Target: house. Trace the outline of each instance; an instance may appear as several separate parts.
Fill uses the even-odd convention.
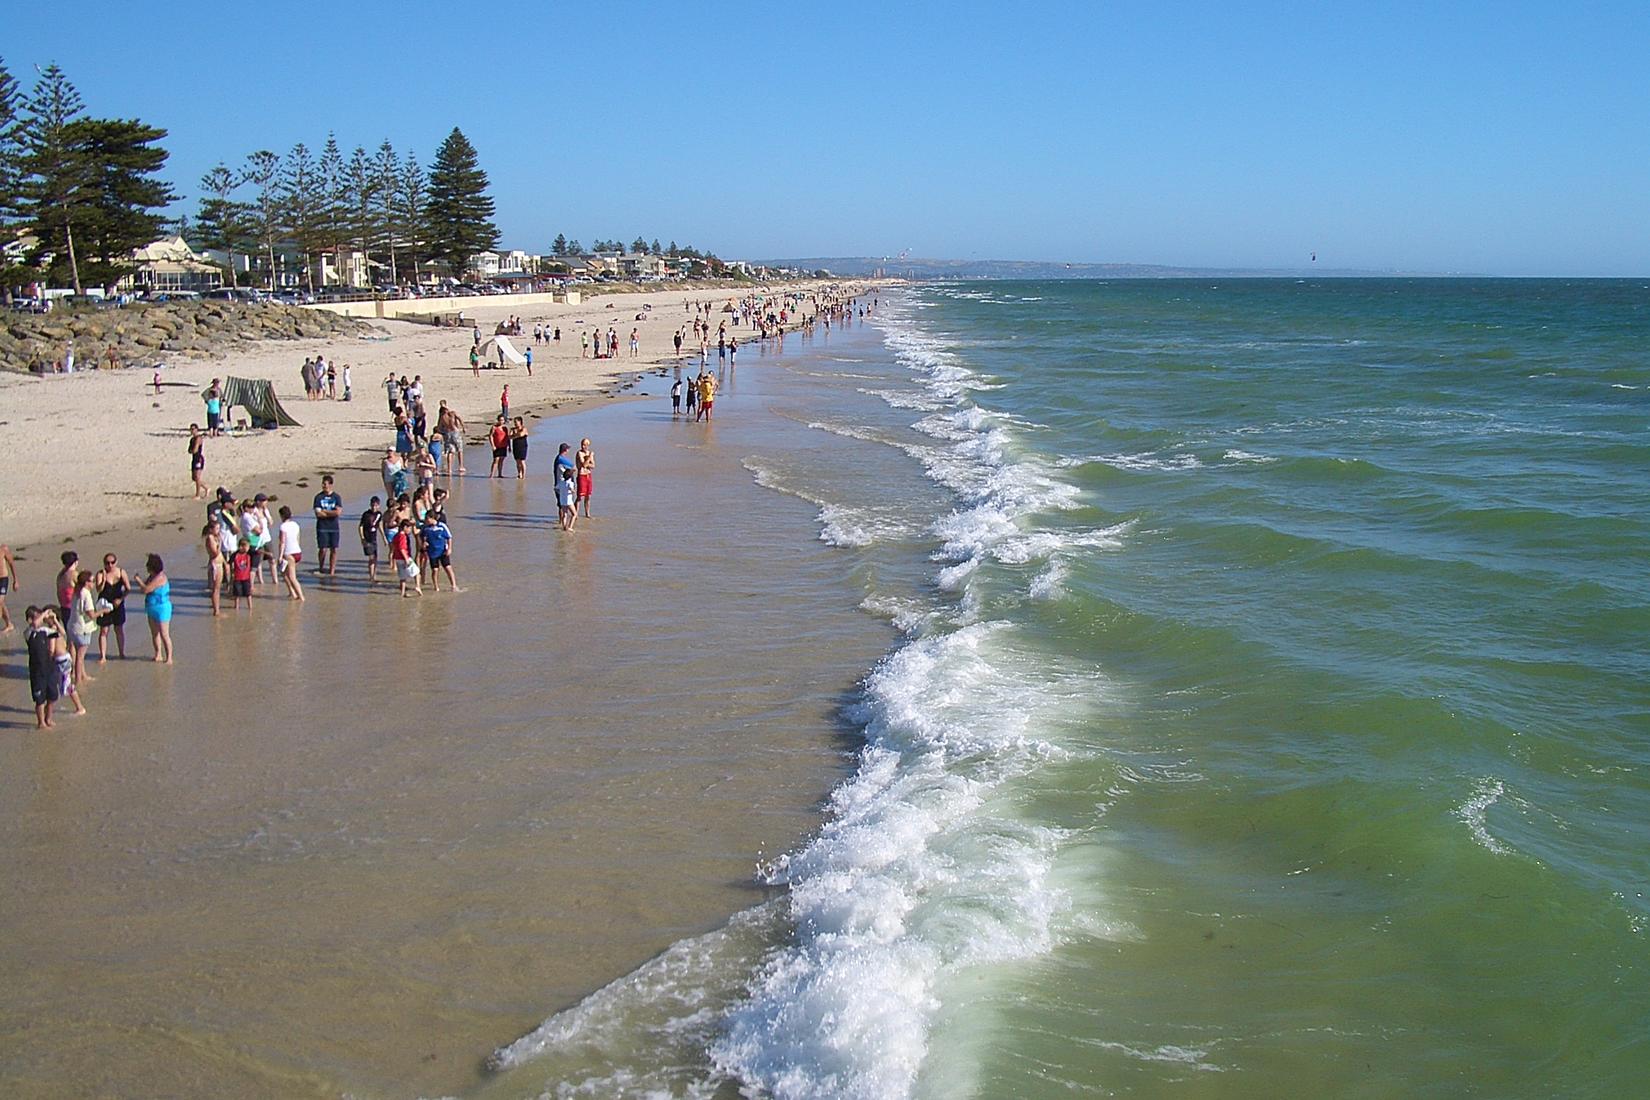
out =
[[[367,255],[359,251],[315,253],[311,257],[311,275],[314,287],[339,286],[367,289],[373,285],[373,271],[387,266],[376,261],[369,261]]]
[[[650,277],[663,277],[666,272],[665,258],[642,253],[621,255],[616,258],[619,272],[627,278],[635,279]]]
[[[484,279],[496,276],[500,271],[500,258],[499,253],[489,250],[475,253],[471,255],[468,266],[470,274]]]
[[[223,281],[222,269],[203,255],[195,252],[181,236],[171,236],[133,251],[132,258],[137,268],[121,278],[116,290],[133,293],[186,290],[203,291],[219,287]]]

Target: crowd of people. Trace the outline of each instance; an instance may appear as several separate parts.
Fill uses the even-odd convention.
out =
[[[118,658],[126,658],[127,600],[141,595],[153,647],[153,661],[171,664],[174,658],[170,631],[172,608],[169,578],[159,555],[148,555],[141,578],[127,572],[113,553],[105,554],[98,572],[83,568],[76,550],[64,550],[60,556],[61,568],[55,577],[55,604],[31,605],[25,609],[25,641],[30,689],[38,728],[53,728],[56,706],[68,698],[77,716],[88,713],[80,690],[95,679],[87,670],[88,656],[95,641],[99,665],[108,661],[111,638]],[[0,546],[0,619],[7,634],[15,628],[5,607],[5,597],[18,582],[15,558],[8,547]]]
[[[422,376],[390,373],[383,382],[394,439],[382,462],[383,496],[374,495],[356,522],[368,584],[380,584],[379,562],[387,557],[402,597],[422,596],[425,588],[461,592],[454,567],[454,535],[447,511],[450,490],[438,479],[464,474],[465,420],[443,399],[430,425]],[[161,556],[150,553],[139,576],[125,570],[114,553],[104,555],[98,571],[82,568],[76,551],[64,550],[56,580],[56,604],[27,607],[24,624],[31,695],[39,728],[54,728],[54,710],[67,698],[77,715],[87,713],[82,690],[96,679],[87,669],[93,646],[98,664],[127,657],[127,602],[141,597],[155,663],[173,663],[171,582]],[[305,558],[302,527],[290,507],[262,491],[240,501],[224,487],[211,493],[204,482],[205,441],[223,432],[224,390],[216,377],[204,393],[206,428],[191,423],[187,448],[194,499],[209,499],[199,542],[206,561],[206,592],[213,616],[253,611],[254,597],[264,590],[298,604],[307,600],[300,567]],[[709,368],[709,347],[714,333],[719,368],[736,370],[739,339],[730,329],[742,327],[753,341],[781,340],[787,327],[809,331],[873,309],[835,292],[745,296],[716,308],[712,302],[686,303],[692,321],[673,337],[679,355],[688,331],[698,346],[700,371],[684,380],[680,361],[671,393],[673,416],[684,411],[695,420],[711,420],[722,378]],[[551,468],[559,525],[569,532],[591,515],[596,459],[590,438],[583,438],[577,451],[562,442]],[[336,577],[345,506],[329,474],[312,500],[316,557],[313,576]],[[503,478],[505,459],[512,459],[517,479],[526,479],[529,435],[524,418],[511,415],[508,384],[487,436],[491,451],[490,477]],[[306,359],[301,372],[308,400],[323,400],[352,399],[350,369],[319,355]],[[5,599],[17,586],[16,561],[10,549],[0,544],[0,634],[15,630]],[[611,324],[605,331],[581,332],[581,356],[594,347],[599,357],[619,356],[619,333]],[[561,341],[560,327],[534,323],[533,343]],[[500,332],[521,335],[526,329],[518,317],[499,325]],[[639,331],[631,329],[630,355],[639,355]],[[473,331],[472,357],[480,346],[479,325]]]

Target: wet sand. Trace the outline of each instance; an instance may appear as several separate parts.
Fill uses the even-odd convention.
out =
[[[0,640],[6,679],[0,741],[0,1089],[5,1095],[400,1096],[464,1092],[478,1084],[485,1054],[681,937],[713,927],[760,896],[751,879],[756,860],[785,850],[817,823],[818,801],[840,775],[850,744],[837,710],[892,635],[858,609],[846,562],[817,540],[812,505],[758,489],[738,462],[753,449],[777,449],[796,428],[770,412],[763,366],[754,355],[720,397],[714,427],[674,423],[658,397],[542,421],[534,435],[529,481],[454,479],[455,558],[466,593],[399,600],[392,585],[367,590],[352,526],[376,478],[348,478],[340,579],[308,586],[307,605],[261,597],[253,617],[209,617],[193,546],[156,547],[141,530],[97,540],[133,565],[152,547],[173,561],[178,665],[167,670],[138,659],[93,669],[88,718],[61,718],[57,732],[34,732],[18,634]],[[597,441],[596,519],[568,535],[555,529],[549,470],[557,439]],[[141,610],[129,629],[129,654],[149,655]]]

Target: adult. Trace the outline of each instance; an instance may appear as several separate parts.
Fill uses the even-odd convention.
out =
[[[214,521],[209,521],[201,531],[203,547],[207,555],[207,574],[209,598],[213,616],[217,618],[221,613],[221,593],[225,577],[225,559],[222,553],[219,525]]]
[[[0,634],[9,633],[15,629],[6,606],[6,598],[15,580],[15,559],[10,545],[0,544]]]
[[[391,370],[383,383],[386,393],[390,413],[393,419],[400,411],[400,385],[394,371]]]
[[[127,615],[125,602],[131,588],[131,581],[125,570],[119,565],[117,556],[111,553],[104,556],[102,569],[95,578],[100,613],[98,617],[99,633],[98,637],[99,663],[106,663],[108,637],[112,631],[116,640],[118,657],[123,660],[126,656],[124,630]]]
[[[454,410],[449,408],[443,400],[439,407],[437,430],[443,435],[449,468],[456,465],[458,473],[462,475],[467,472],[463,464],[463,434],[465,425],[461,416]]]
[[[217,437],[220,433],[222,410],[222,392],[218,378],[213,378],[208,388],[203,395],[203,400],[205,404],[208,434],[213,437]]]
[[[533,359],[533,351],[532,347],[527,347],[524,352],[526,373],[529,378],[532,377]]]
[[[192,423],[189,430],[190,434],[187,449],[189,457],[189,466],[194,488],[194,500],[204,499],[208,493],[203,477],[205,464],[204,449],[204,439],[197,424]]]
[[[526,464],[529,443],[528,432],[521,417],[516,417],[513,423],[510,434],[510,440],[512,455],[516,469],[516,477],[523,480],[526,475]]]
[[[134,588],[144,596],[146,616],[154,649],[154,662],[173,664],[173,649],[169,626],[173,612],[169,582],[162,559],[157,555],[151,554],[146,557],[146,576],[135,583]]]
[[[275,566],[277,554],[273,548],[277,537],[277,520],[270,507],[271,499],[266,494],[260,493],[255,496],[255,508],[258,512],[264,537],[260,553],[261,564],[268,566],[270,571],[269,578],[273,585],[276,578]]]
[[[510,436],[504,414],[499,414],[489,433],[489,441],[492,451],[492,461],[488,476],[502,478],[503,461],[509,452],[509,442]]]
[[[293,517],[290,507],[283,505],[278,509],[281,521],[278,528],[279,559],[277,565],[277,571],[284,583],[291,599],[302,602],[306,599],[298,575],[298,569],[302,559],[300,526]]]
[[[264,548],[268,540],[268,532],[257,502],[253,501],[242,501],[239,519],[239,532],[241,537],[246,540],[253,560],[253,583],[258,583],[262,580]]]
[[[323,475],[321,489],[313,499],[316,540],[318,555],[316,573],[331,576],[335,575],[336,559],[340,536],[339,520],[342,512],[342,499],[334,489],[334,478],[330,475]]]
[[[60,555],[62,567],[55,578],[54,592],[56,596],[58,616],[60,623],[67,621],[78,570],[78,554],[72,550],[65,550]]]
[[[696,420],[702,419],[708,421],[712,418],[717,382],[713,375],[707,372],[702,375],[700,380],[699,411]]]
[[[77,575],[68,625],[72,667],[71,673],[73,682],[77,685],[90,682],[92,678],[85,671],[85,658],[97,629],[97,605],[92,583],[93,573],[82,569]]]
[[[681,413],[683,382],[678,376],[673,383],[670,392],[673,418]]]
[[[584,438],[574,459],[576,475],[576,504],[582,503],[584,518],[590,518],[590,501],[593,494],[593,474],[596,463],[590,439]]]
[[[405,465],[401,457],[394,447],[388,447],[381,463],[381,475],[387,498],[393,500],[405,490]]]
[[[415,450],[411,419],[404,413],[397,413],[395,420],[395,440],[394,449],[404,462],[408,460]]]

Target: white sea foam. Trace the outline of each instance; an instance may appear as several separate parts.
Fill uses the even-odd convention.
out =
[[[1051,669],[1048,654],[1018,650],[1012,625],[979,619],[989,609],[972,579],[985,561],[1016,564],[1047,560],[1029,587],[1035,599],[1056,595],[1072,551],[1115,549],[1129,526],[1058,531],[1039,528],[1038,516],[1076,508],[1080,491],[1018,442],[1027,424],[974,406],[979,379],[941,343],[889,312],[880,318],[889,350],[916,376],[921,400],[891,389],[922,417],[913,427],[933,444],[907,444],[860,426],[816,421],[815,429],[900,447],[960,499],[954,511],[934,521],[939,589],[958,592],[956,613],[947,616],[907,598],[867,597],[866,608],[887,616],[913,636],[868,676],[855,718],[864,725],[865,742],[855,775],[832,794],[829,821],[812,841],[766,870],[769,881],[789,887],[783,902],[793,935],[765,958],[708,1048],[717,1072],[738,1079],[749,1092],[792,1100],[820,1097],[903,1097],[915,1086],[947,980],[972,966],[1036,956],[1051,947],[1068,898],[1051,873],[1062,834],[1019,821],[1009,783],[1065,755],[1055,731],[1096,699],[1098,684],[1094,671]]]
[[[853,506],[816,495],[794,484],[761,459],[753,456],[742,460],[742,464],[752,475],[757,484],[806,501],[818,507],[817,520],[820,525],[819,539],[830,545],[847,548],[865,547],[880,541],[908,538],[914,533],[909,524],[885,510]]]
[[[1062,467],[1074,467],[1093,464],[1103,464],[1119,469],[1135,471],[1182,471],[1202,468],[1203,464],[1195,455],[1184,452],[1163,453],[1152,451],[1133,454],[1102,454],[1086,456],[1062,456],[1055,464]]]
[[[784,915],[775,901],[735,914],[723,928],[679,941],[633,972],[601,988],[508,1045],[495,1050],[487,1061],[490,1072],[522,1078],[524,1089],[537,1093],[540,1081],[549,1083],[539,1095],[556,1098],[630,1096],[711,1097],[727,1078],[705,1063],[704,1052],[722,1019],[726,1007],[740,995],[743,979],[757,964],[763,947],[776,935]]]
[[[1491,776],[1479,780],[1471,797],[1456,808],[1455,813],[1468,827],[1477,843],[1493,853],[1500,855],[1513,854],[1513,849],[1496,839],[1488,830],[1486,818],[1488,809],[1504,795],[1504,784]]]
[[[1230,449],[1224,453],[1223,458],[1228,461],[1261,464],[1271,463],[1278,460],[1274,457],[1257,454],[1237,449]]]
[[[982,623],[918,639],[886,658],[868,680],[861,710],[867,741],[856,775],[832,795],[830,820],[810,844],[772,866],[769,878],[790,888],[786,898],[795,940],[769,957],[710,1050],[717,1069],[781,1098],[895,1097],[909,1094],[923,1059],[941,982],[963,968],[1035,955],[1048,949],[1065,896],[1048,881],[1058,833],[1018,822],[998,797],[1003,784],[1065,754],[1039,734],[1045,723],[1093,694],[1094,684],[1044,675],[1013,650],[1005,623]]]
[[[1069,567],[1063,558],[1051,558],[1043,570],[1028,584],[1028,593],[1033,599],[1044,600],[1055,598],[1061,593],[1063,583],[1069,572]]]

